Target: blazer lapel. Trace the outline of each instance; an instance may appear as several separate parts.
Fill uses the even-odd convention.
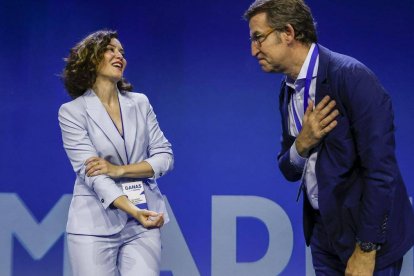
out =
[[[327,75],[330,57],[330,53],[328,49],[318,44],[319,48],[319,63],[317,79],[315,98],[315,105],[319,103],[326,95],[330,94],[330,88]]]
[[[113,122],[109,115],[102,104],[99,99],[93,91],[94,90],[89,89],[83,96],[86,102],[88,114],[96,124],[104,133],[114,146],[123,163],[123,164],[127,164],[127,157],[124,144],[124,141],[120,135]]]
[[[288,126],[288,111],[289,95],[288,88],[284,79],[281,84],[280,92],[280,96],[279,101],[281,105],[282,115],[282,126],[284,130],[284,132],[288,134],[289,133]]]
[[[123,124],[123,130],[125,143],[127,151],[130,159],[131,157],[135,143],[136,139],[137,125],[137,115],[136,108],[134,103],[131,99],[127,97],[127,92],[123,93],[119,93],[119,99],[121,108]]]

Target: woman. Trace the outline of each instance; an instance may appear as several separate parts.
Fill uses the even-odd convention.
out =
[[[159,275],[161,248],[159,228],[168,221],[165,204],[155,179],[172,169],[173,161],[171,145],[160,130],[156,117],[145,95],[131,92],[132,86],[122,77],[127,63],[123,48],[115,31],[102,30],[91,34],[76,45],[65,60],[67,64],[63,72],[63,78],[66,89],[73,100],[61,106],[59,113],[59,121],[65,150],[76,174],[76,180],[68,217],[67,232],[69,255],[74,275],[88,276],[93,275],[103,276],[108,275]]]

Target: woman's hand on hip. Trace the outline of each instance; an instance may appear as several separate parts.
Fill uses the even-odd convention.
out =
[[[122,176],[122,166],[115,165],[102,158],[96,157],[92,157],[88,159],[87,159],[85,163],[86,167],[86,174],[88,177],[100,175],[105,174],[112,178],[118,178]]]

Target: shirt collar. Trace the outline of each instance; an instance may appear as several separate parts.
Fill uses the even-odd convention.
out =
[[[313,51],[317,44],[313,43],[312,43],[305,60],[302,66],[297,78],[294,80],[286,75],[286,84],[290,87],[298,91],[304,86],[304,81],[306,78],[306,76],[310,61]],[[317,70],[314,70],[312,76],[314,79],[317,75]],[[314,67],[317,68],[317,66]]]

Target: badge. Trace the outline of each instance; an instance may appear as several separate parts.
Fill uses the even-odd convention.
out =
[[[141,209],[147,209],[147,203],[144,190],[144,183],[141,181],[136,181],[134,182],[122,183],[122,189],[124,193],[133,204],[137,206]]]

